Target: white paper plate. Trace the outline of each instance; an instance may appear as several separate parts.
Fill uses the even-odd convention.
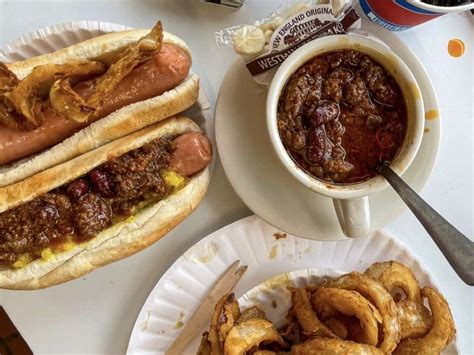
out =
[[[283,238],[277,239],[281,232],[256,216],[251,216],[229,225],[209,235],[193,246],[172,265],[153,289],[142,308],[132,331],[127,354],[163,354],[170,345],[194,312],[206,297],[213,285],[231,264],[238,259],[250,267],[234,290],[238,297],[262,282],[282,273],[291,273],[285,278],[291,278],[302,273],[291,274],[292,271],[302,269],[323,269],[322,273],[330,273],[329,269],[356,271],[363,271],[375,261],[397,260],[409,266],[413,271],[421,285],[433,285],[439,288],[418,259],[402,244],[384,230],[379,231],[370,236],[346,241],[323,242],[299,238],[289,235]],[[189,345],[186,354],[195,354],[200,339],[194,339]],[[242,300],[249,306],[255,292],[251,289]],[[265,304],[270,298],[265,301],[260,298],[259,304]],[[456,348],[452,347],[454,354]]]

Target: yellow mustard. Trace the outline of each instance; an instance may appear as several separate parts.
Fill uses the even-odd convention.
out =
[[[165,171],[160,174],[167,185],[173,188],[173,192],[175,192],[183,188],[186,184],[186,178],[183,176],[173,171]]]
[[[32,261],[33,259],[32,255],[28,253],[25,253],[21,255],[20,256],[15,262],[13,265],[14,268],[22,268]]]
[[[52,248],[45,248],[41,253],[41,258],[46,261],[47,261],[54,257],[54,255],[51,249]]]

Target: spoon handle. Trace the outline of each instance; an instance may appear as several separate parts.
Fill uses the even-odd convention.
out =
[[[404,182],[386,163],[380,167],[379,172],[391,185],[418,219],[437,245],[448,261],[459,276],[466,284],[474,286],[474,243],[459,231],[438,213]]]

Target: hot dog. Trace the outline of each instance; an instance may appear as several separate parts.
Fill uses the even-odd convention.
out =
[[[94,110],[82,123],[67,116],[67,112],[58,111],[51,101],[52,89],[49,97],[43,97],[42,109],[30,112],[40,112],[39,125],[26,129],[21,126],[0,124],[0,186],[5,186],[25,178],[37,172],[72,158],[129,133],[182,111],[192,105],[197,99],[199,84],[197,76],[190,73],[191,61],[190,51],[182,40],[165,32],[158,51],[148,53],[143,48],[143,57],[131,62],[135,66],[114,85],[107,87],[106,95],[97,95],[101,101],[98,105],[92,105],[86,100],[93,97],[100,88],[101,78],[109,74],[113,65],[123,59],[128,49],[141,47],[136,44],[149,35],[149,31],[135,30],[104,35],[44,56],[33,58],[22,62],[7,64],[7,69],[17,77],[20,83],[32,76],[37,68],[46,65],[61,65],[79,60],[95,61],[104,66],[105,72],[90,78],[72,77],[72,89],[76,95]],[[4,93],[0,87],[0,105],[3,96],[10,100],[9,109],[19,106],[18,100],[11,99],[12,93]],[[109,76],[120,75],[121,70],[116,70]],[[22,118],[28,123],[37,122]],[[56,75],[54,80],[64,78]],[[18,116],[18,109],[13,113]],[[150,33],[156,30],[157,26]]]
[[[181,221],[195,208],[205,193],[209,180],[208,165],[211,161],[212,153],[210,142],[195,123],[184,117],[169,119],[128,135],[7,187],[0,188],[0,288],[33,289],[51,286],[80,276],[98,267],[132,254],[146,247],[160,238]]]
[[[66,119],[53,111],[49,112],[41,126],[33,130],[28,131],[5,127],[0,127],[0,165],[5,164],[18,159],[37,152],[45,148],[60,142],[82,128],[95,121],[106,116],[112,112],[130,104],[160,95],[174,87],[188,76],[191,63],[190,59],[184,50],[171,44],[164,44],[158,54],[152,59],[134,70],[123,79],[107,97],[97,116],[87,122],[82,123]],[[93,89],[93,79],[78,84],[74,89],[81,97],[87,97]]]

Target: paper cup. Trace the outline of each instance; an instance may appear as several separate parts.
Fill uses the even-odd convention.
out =
[[[467,3],[463,5],[455,6],[438,6],[425,3],[420,1],[406,0],[360,0],[360,6],[365,15],[372,21],[392,31],[402,31],[449,13],[454,12],[462,12],[474,8],[474,3]]]

